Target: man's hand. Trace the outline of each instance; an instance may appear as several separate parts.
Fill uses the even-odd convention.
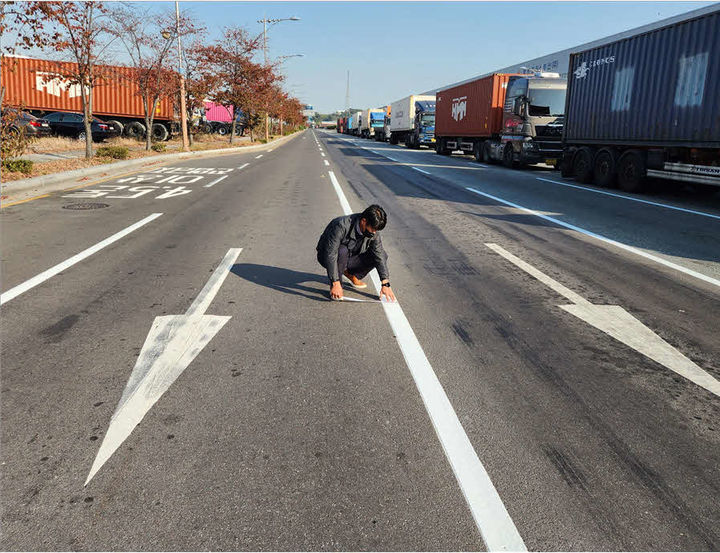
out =
[[[395,302],[397,301],[395,296],[390,286],[382,286],[380,292],[380,299],[382,300],[383,296],[385,296],[386,300],[390,302]]]
[[[343,290],[340,281],[334,281],[331,286],[330,293],[331,299],[339,300],[343,298]]]

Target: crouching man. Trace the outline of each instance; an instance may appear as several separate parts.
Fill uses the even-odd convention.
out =
[[[397,300],[390,286],[387,264],[387,254],[383,248],[379,232],[385,227],[387,219],[384,209],[378,205],[371,205],[361,213],[335,218],[326,227],[319,240],[317,247],[317,260],[326,269],[330,283],[330,295],[332,299],[339,300],[343,298],[343,291],[341,283],[341,275],[345,276],[353,287],[360,289],[366,288],[367,284],[361,280],[374,268],[377,269],[382,284],[380,298],[384,296],[389,301]]]

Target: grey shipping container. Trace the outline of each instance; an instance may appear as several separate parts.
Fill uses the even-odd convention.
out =
[[[562,172],[583,182],[594,181],[601,186],[612,186],[616,180],[625,190],[640,190],[646,176],[716,185],[720,184],[720,33],[720,7],[696,17],[570,55],[563,136]]]
[[[565,112],[564,138],[567,142],[602,143],[609,141],[631,144],[675,146],[720,147],[720,8],[715,12],[579,53],[571,54]]]

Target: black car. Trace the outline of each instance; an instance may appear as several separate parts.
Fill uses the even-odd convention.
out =
[[[3,119],[9,126],[10,132],[24,132],[27,136],[34,137],[39,137],[48,136],[52,134],[51,128],[47,120],[38,118],[27,112],[22,111],[18,111],[14,109],[8,109],[3,111],[2,115]]]
[[[55,112],[48,114],[44,117],[49,123],[53,133],[59,136],[67,136],[83,140],[85,139],[85,127],[83,114],[62,112]],[[91,131],[93,140],[97,142],[118,136],[121,132],[113,125],[95,117],[91,123]]]

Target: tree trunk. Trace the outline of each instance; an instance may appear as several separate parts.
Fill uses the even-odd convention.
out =
[[[84,126],[86,135],[85,140],[85,158],[90,160],[93,156],[91,125],[92,121],[92,94],[93,90],[91,86],[86,87],[85,82],[81,82],[81,99],[83,104],[84,120]]]
[[[230,144],[233,144],[235,135],[235,130],[236,126],[235,124],[236,110],[236,106],[232,104],[232,112],[231,123]]]

